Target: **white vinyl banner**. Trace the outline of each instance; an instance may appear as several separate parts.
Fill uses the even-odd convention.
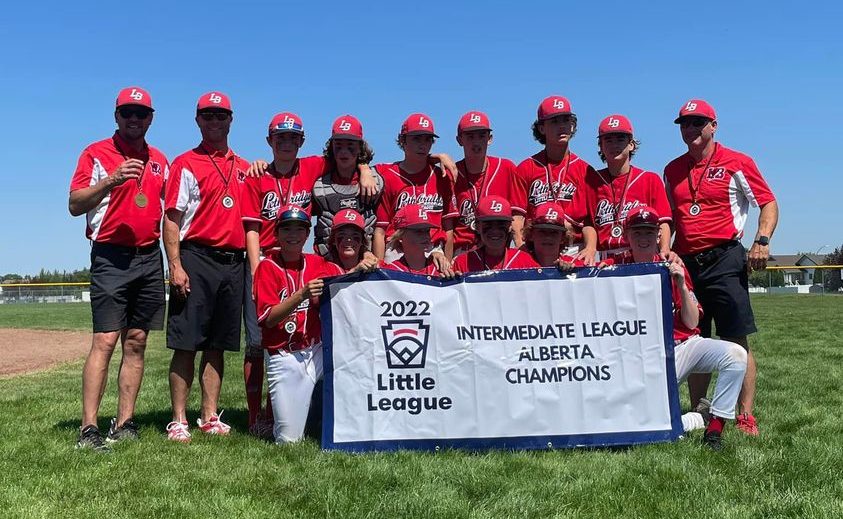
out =
[[[331,280],[321,308],[325,354],[325,383],[322,448],[358,451],[373,450],[457,448],[542,448],[621,445],[675,440],[682,432],[673,356],[671,300],[667,268],[654,263],[602,269],[581,269],[566,273],[553,269],[503,271],[469,275],[449,282],[389,270]]]

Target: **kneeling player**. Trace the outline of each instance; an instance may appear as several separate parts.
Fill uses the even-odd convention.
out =
[[[276,443],[296,442],[303,436],[314,387],[323,375],[321,332],[318,300],[323,290],[324,284],[321,278],[344,273],[340,268],[315,254],[304,254],[302,250],[308,237],[311,224],[309,214],[300,207],[289,205],[281,208],[276,223],[278,249],[262,260],[256,270],[254,280],[255,298],[259,323],[263,328],[262,345],[266,350],[266,370],[274,418],[274,435]]]
[[[747,355],[744,349],[731,342],[700,337],[698,326],[701,308],[692,290],[691,280],[682,262],[670,263],[673,302],[676,375],[681,384],[690,373],[719,373],[710,409],[710,418],[703,439],[704,443],[716,450],[721,449],[721,436],[726,419],[735,419],[735,409],[747,365]],[[657,262],[662,261],[659,255],[659,215],[649,206],[639,206],[627,215],[626,236],[631,248],[632,257],[629,262]]]
[[[399,258],[389,263],[381,263],[382,268],[418,274],[452,278],[454,274],[449,265],[446,270],[440,271],[433,259],[431,252],[433,248],[432,233],[437,226],[422,204],[409,204],[399,209],[392,221],[395,230],[388,241],[387,250]]]
[[[476,210],[475,217],[480,244],[477,248],[459,256],[454,261],[454,270],[461,273],[466,273],[490,270],[501,270],[535,268],[539,266],[533,258],[527,252],[509,247],[513,237],[512,223],[513,219],[511,205],[506,199],[496,196],[489,196],[480,199]]]
[[[523,244],[521,250],[529,253],[539,266],[544,267],[557,266],[561,268],[581,267],[586,266],[584,262],[572,255],[567,254],[567,238],[570,233],[566,228],[564,210],[561,205],[555,202],[549,202],[539,206],[534,217],[527,222],[523,231]]]
[[[353,209],[341,209],[333,216],[331,227],[326,246],[327,254],[325,258],[339,266],[345,273],[375,270],[378,265],[378,259],[371,253],[369,243],[365,233],[366,223],[362,214]]]

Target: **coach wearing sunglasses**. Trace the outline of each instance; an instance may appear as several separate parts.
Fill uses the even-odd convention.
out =
[[[152,102],[148,92],[140,87],[129,87],[119,91],[114,116],[118,128],[113,137],[89,145],[81,155],[70,185],[69,210],[73,216],[87,214],[86,236],[91,242],[91,298],[93,329],[92,345],[83,369],[82,400],[82,421],[77,447],[104,452],[110,450],[106,442],[138,438],[138,429],[132,418],[143,374],[145,349],[149,330],[162,330],[165,304],[162,259],[159,243],[164,181],[168,171],[168,161],[161,152],[146,143],[145,136],[153,118]],[[98,430],[97,417],[107,379],[109,363],[119,338],[122,343],[122,357],[118,377],[118,408],[106,437]]]
[[[198,429],[206,434],[227,435],[231,428],[222,421],[217,407],[223,374],[223,351],[238,351],[240,346],[240,324],[242,306],[245,233],[241,217],[241,187],[250,164],[229,149],[228,136],[233,117],[231,102],[224,93],[210,92],[199,97],[195,119],[202,136],[200,145],[175,159],[166,186],[164,229],[164,243],[169,263],[170,296],[167,332],[167,347],[173,350],[169,376],[173,417],[167,428],[169,440],[190,442],[186,407],[194,376],[196,354],[201,352],[199,373],[202,393],[200,416],[197,421]]]
[[[720,339],[737,343],[749,351],[747,369],[738,403],[736,427],[748,434],[757,436],[758,430],[752,411],[755,391],[756,369],[754,357],[748,346],[747,336],[757,331],[748,294],[748,271],[764,269],[769,255],[769,243],[778,221],[778,207],[774,196],[753,160],[746,155],[720,145],[714,138],[718,126],[714,108],[704,100],[694,99],[683,105],[676,120],[689,151],[666,165],[664,178],[672,208],[676,234],[673,248],[682,258],[694,284],[694,290],[704,310],[699,323],[700,336],[712,337],[712,319]],[[750,205],[760,208],[758,229],[748,256],[741,242]],[[689,379],[689,389],[693,407],[706,393],[710,375],[692,375]]]

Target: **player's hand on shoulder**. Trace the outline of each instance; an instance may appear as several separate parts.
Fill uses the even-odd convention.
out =
[[[246,173],[247,177],[255,178],[259,177],[265,173],[269,169],[269,164],[265,161],[261,159],[257,159],[251,163]]]
[[[378,183],[376,181],[372,172],[372,168],[367,164],[361,164],[358,166],[359,172],[359,192],[361,199],[364,204],[370,204],[375,201],[379,193]]]

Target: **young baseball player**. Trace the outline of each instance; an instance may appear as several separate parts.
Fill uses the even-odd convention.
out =
[[[314,237],[314,247],[316,252],[324,257],[328,254],[328,242],[331,236],[334,217],[343,209],[353,209],[362,214],[364,219],[364,233],[367,241],[371,242],[376,219],[375,212],[378,200],[383,188],[383,178],[374,170],[365,166],[372,160],[373,152],[364,138],[362,125],[358,119],[350,115],[344,115],[334,120],[331,136],[326,143],[323,154],[326,165],[325,173],[315,181],[312,192],[313,214],[316,218]],[[360,169],[364,167],[375,183],[377,192],[374,196],[364,199],[360,187]]]
[[[397,270],[414,274],[440,276],[450,278],[454,276],[453,270],[440,271],[430,254],[433,245],[431,237],[436,225],[422,204],[409,204],[398,210],[393,220],[394,231],[387,246],[398,258],[390,263],[381,262],[380,267],[392,270]]]
[[[698,325],[702,309],[694,294],[690,275],[681,262],[672,262],[669,267],[672,284],[676,376],[680,383],[692,373],[719,373],[709,412],[710,416],[704,435],[703,442],[715,450],[722,448],[722,433],[726,420],[735,419],[735,409],[747,365],[747,355],[744,349],[731,342],[700,337]],[[639,206],[626,216],[626,236],[631,248],[631,257],[628,262],[663,262],[659,254],[659,228],[662,221],[655,209],[647,206]]]
[[[476,219],[480,245],[475,249],[455,258],[453,268],[456,272],[467,273],[490,270],[501,270],[531,268],[535,268],[539,266],[528,252],[508,247],[513,238],[512,222],[513,220],[511,204],[506,199],[496,196],[489,196],[480,199],[476,212]]]
[[[579,187],[583,185],[586,173],[591,167],[582,159],[570,151],[570,141],[577,132],[577,118],[567,98],[554,95],[543,100],[537,109],[537,118],[532,127],[533,137],[545,147],[539,152],[521,162],[512,178],[511,198],[514,216],[513,227],[516,232],[516,245],[521,245],[521,232],[526,218],[532,217],[535,211],[540,205],[549,201],[557,201],[567,210]],[[568,245],[571,254],[575,254],[591,266],[595,259],[581,250],[585,240],[594,238],[583,235],[575,229],[571,241]],[[592,229],[584,228],[582,232],[591,233]]]
[[[475,209],[480,198],[491,195],[500,196],[510,200],[511,177],[516,174],[516,167],[510,160],[487,155],[487,150],[493,139],[489,118],[485,113],[477,111],[465,113],[459,120],[456,139],[464,151],[464,159],[456,163],[459,173],[454,186],[455,203],[451,207],[451,214],[446,216],[455,218],[454,231],[454,257],[477,246],[475,227]]]
[[[425,114],[416,113],[409,116],[402,125],[397,141],[404,154],[403,160],[390,164],[378,164],[375,169],[384,177],[384,190],[376,212],[377,220],[373,243],[373,251],[377,257],[388,262],[397,258],[385,257],[387,242],[395,231],[392,220],[398,210],[407,205],[416,204],[423,205],[434,224],[434,243],[444,254],[439,254],[435,259],[442,268],[447,255],[452,252],[454,215],[451,209],[453,198],[452,184],[449,178],[442,173],[439,167],[432,164],[430,152],[436,137],[433,121]]]
[[[363,215],[353,209],[342,209],[335,214],[333,218],[330,235],[326,244],[327,248],[326,259],[336,264],[346,272],[351,272],[357,270],[368,271],[377,268],[379,260],[369,251],[368,242],[365,232],[366,224]]]
[[[310,216],[303,208],[289,204],[280,209],[276,223],[276,234],[279,246],[259,263],[254,280],[254,292],[259,322],[262,328],[262,344],[266,351],[266,370],[274,418],[274,437],[277,444],[298,441],[303,435],[315,385],[322,378],[322,358],[321,329],[318,302],[324,286],[322,278],[345,273],[341,268],[317,255],[302,253],[311,227]]]
[[[623,115],[613,114],[601,120],[598,132],[598,154],[607,167],[597,171],[590,169],[586,175],[584,184],[578,190],[565,216],[578,227],[591,226],[596,230],[597,241],[589,240],[585,245],[588,255],[593,256],[596,251],[600,251],[600,257],[604,259],[628,252],[629,248],[624,229],[627,214],[636,207],[644,205],[655,208],[662,217],[660,225],[660,251],[667,254],[670,247],[670,208],[662,180],[656,173],[645,171],[631,164],[631,160],[641,144],[634,138],[633,127],[629,119]]]
[[[569,232],[565,225],[565,217],[564,210],[561,205],[555,202],[549,202],[539,207],[534,217],[527,221],[523,231],[524,241],[521,250],[529,253],[539,266],[544,267],[556,266],[565,268],[585,266],[583,262],[566,253],[567,236]]]

